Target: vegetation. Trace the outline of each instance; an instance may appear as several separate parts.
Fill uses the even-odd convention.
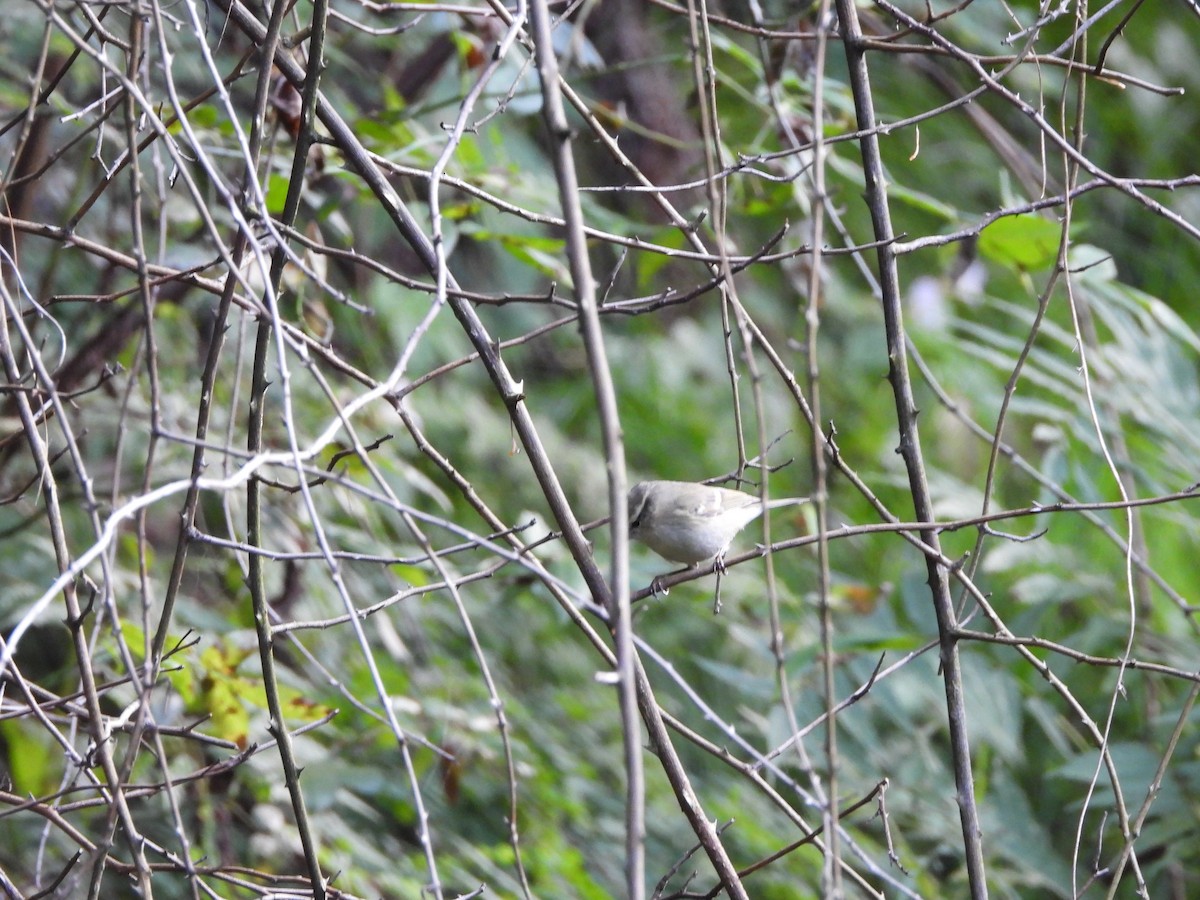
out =
[[[5,6],[0,94],[0,360],[4,365],[0,451],[0,883],[8,896],[313,897],[1185,897],[1200,894],[1196,461],[1200,456],[1200,178],[1194,173],[1200,24],[1187,7],[945,3],[793,4],[469,3],[35,1]],[[681,573],[625,537],[625,491],[646,478],[713,482],[808,504],[769,512],[739,537],[727,557]]]

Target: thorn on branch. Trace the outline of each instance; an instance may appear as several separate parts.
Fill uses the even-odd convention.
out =
[[[881,653],[876,665],[867,681],[852,693],[848,699],[846,705],[848,706],[856,702],[868,693],[872,688],[884,663],[886,657],[886,653]]]
[[[212,717],[212,713],[206,713],[190,723],[182,726],[181,731],[185,734],[190,734],[207,722],[211,721]]]
[[[836,439],[838,432],[834,420],[830,419],[828,423],[825,440],[831,459],[835,463],[840,460],[840,449],[837,444]]]
[[[169,659],[176,654],[192,648],[200,643],[201,639],[199,635],[189,628],[178,640],[171,649],[166,652],[163,657],[163,661]]]
[[[29,895],[29,900],[41,900],[48,897],[57,896],[57,889],[83,856],[83,850],[78,850],[71,858],[60,872],[45,889],[34,894]]]
[[[990,525],[985,524],[980,527],[985,534],[1003,539],[1015,543],[1024,543],[1033,541],[1042,537],[1048,533],[1048,527],[1027,536],[1022,536],[1000,531],[991,527]]]
[[[877,785],[878,799],[876,817],[880,819],[883,826],[888,858],[891,863],[902,873],[907,876],[909,872],[901,863],[895,849],[890,829],[890,825],[886,809],[885,795],[890,782],[886,777]]]
[[[83,623],[93,611],[96,599],[98,595],[98,589],[92,585],[89,591],[89,597],[87,603],[77,618],[67,617],[65,623],[72,632],[77,631],[81,628]]]

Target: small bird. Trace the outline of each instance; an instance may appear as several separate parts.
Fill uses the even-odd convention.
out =
[[[808,498],[789,498],[764,502],[758,497],[740,491],[688,482],[658,480],[638,483],[630,490],[628,500],[629,536],[641,542],[666,559],[692,566],[715,557],[719,563],[737,534],[766,510],[806,502]]]

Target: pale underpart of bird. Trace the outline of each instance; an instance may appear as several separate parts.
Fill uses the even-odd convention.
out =
[[[658,480],[638,483],[630,490],[628,498],[629,536],[648,546],[665,559],[693,566],[708,559],[722,558],[737,534],[748,524],[767,510],[806,502],[807,498],[791,498],[763,501],[758,497],[740,491],[694,483]]]

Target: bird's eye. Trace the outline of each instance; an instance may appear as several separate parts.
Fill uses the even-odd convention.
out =
[[[629,526],[631,530],[639,527],[650,506],[649,500],[647,499],[637,505],[635,509],[629,509]]]

